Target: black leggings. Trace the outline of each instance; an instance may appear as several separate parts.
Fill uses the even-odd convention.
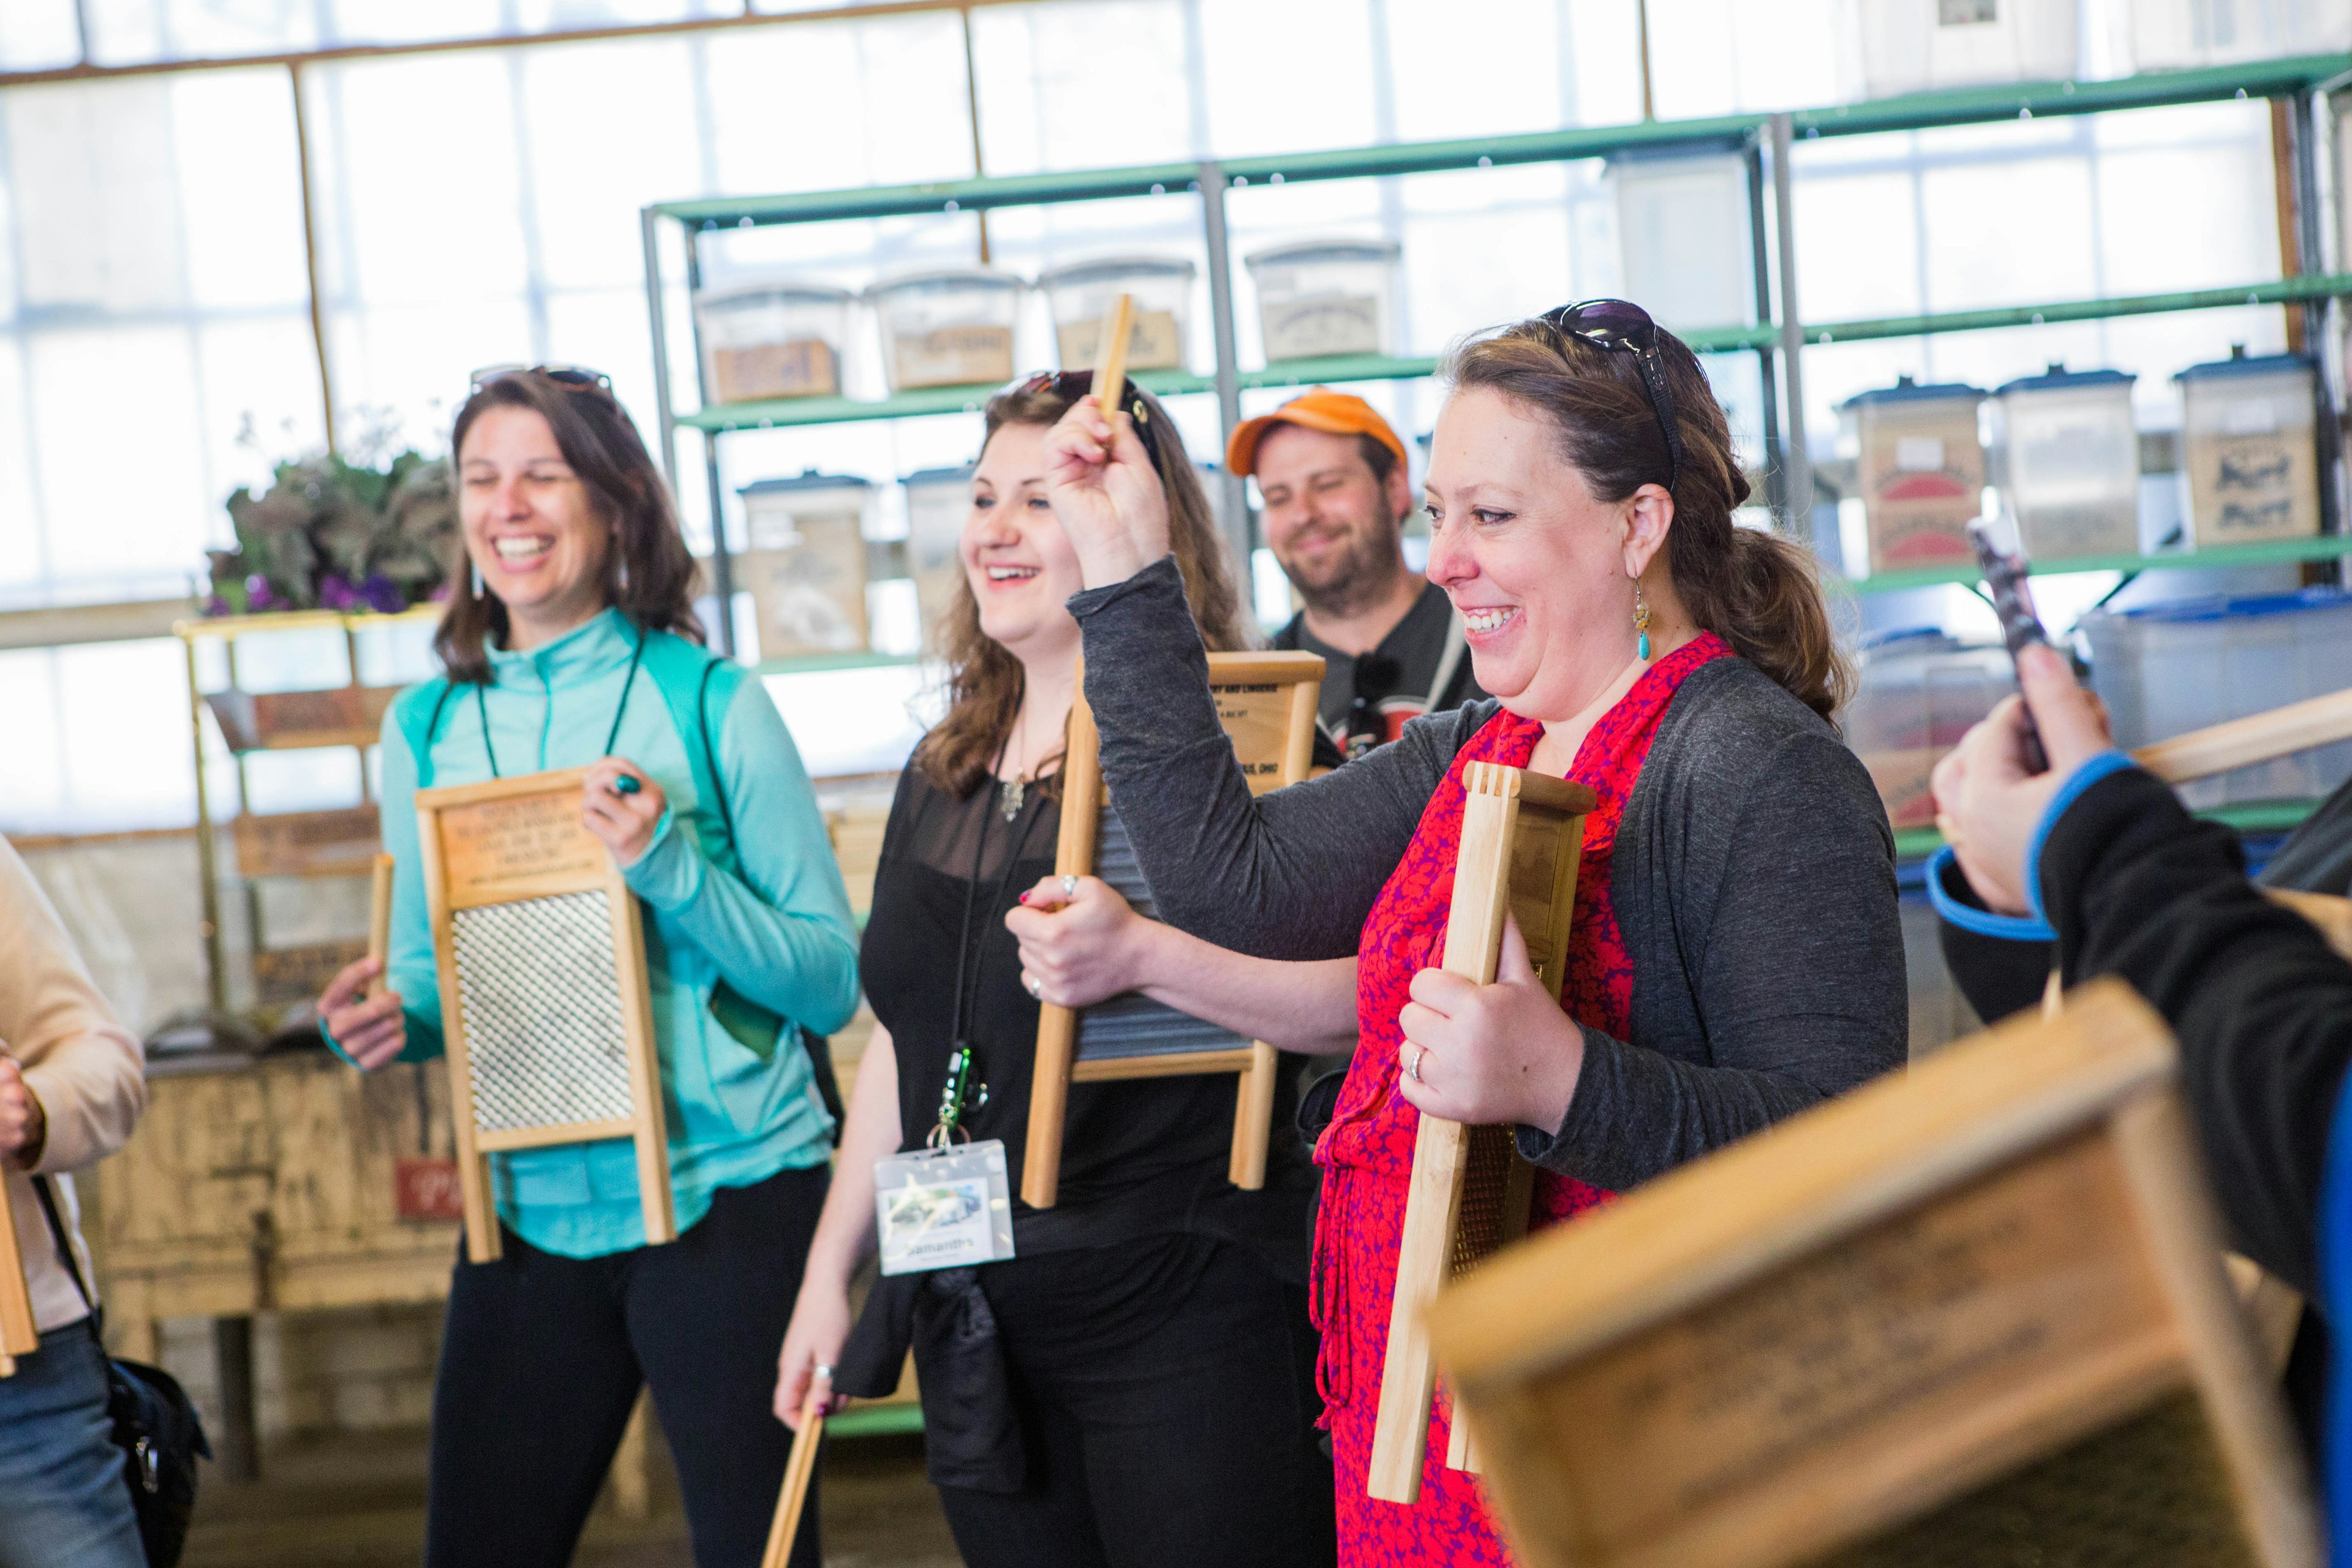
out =
[[[1332,1469],[1316,1435],[1315,1352],[1303,1289],[1284,1284],[1235,1247],[1192,1236],[1164,1236],[1109,1247],[1054,1253],[983,1267],[980,1275],[1004,1345],[1027,1454],[1028,1484],[1017,1494],[938,1489],[957,1543],[969,1568],[1307,1568],[1336,1559]]]
[[[718,1190],[707,1215],[673,1243],[583,1260],[546,1253],[506,1232],[502,1258],[485,1265],[458,1261],[453,1279],[434,1397],[425,1557],[429,1568],[565,1568],[643,1384],[649,1382],[679,1478],[698,1568],[755,1568],[766,1542],[792,1436],[771,1413],[776,1361],[829,1180],[825,1168],[783,1172],[748,1188]],[[820,1568],[817,1497],[814,1485],[791,1560],[793,1568]]]

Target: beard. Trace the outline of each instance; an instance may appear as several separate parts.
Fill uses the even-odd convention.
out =
[[[1396,526],[1386,530],[1372,528],[1351,531],[1341,547],[1319,557],[1312,566],[1277,552],[1277,561],[1307,607],[1320,616],[1341,617],[1370,606],[1391,590],[1397,574],[1404,570]]]

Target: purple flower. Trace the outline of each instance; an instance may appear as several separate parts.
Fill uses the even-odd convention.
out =
[[[332,611],[346,612],[361,606],[360,596],[348,581],[339,574],[329,573],[321,575],[317,586],[317,595],[320,607]]]
[[[246,583],[248,613],[259,613],[284,606],[284,603],[273,590],[266,575],[258,573],[247,577]]]

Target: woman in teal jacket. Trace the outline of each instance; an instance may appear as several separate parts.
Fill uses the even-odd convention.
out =
[[[646,1246],[633,1151],[625,1139],[491,1156],[504,1257],[455,1267],[436,1386],[425,1561],[434,1568],[566,1564],[642,1384],[650,1383],[680,1477],[698,1564],[709,1568],[757,1562],[786,1460],[786,1434],[766,1414],[766,1389],[825,1192],[832,1127],[799,1034],[838,1029],[857,1004],[855,931],[824,826],[793,743],[760,683],[703,650],[690,600],[693,567],[662,479],[602,376],[541,368],[481,382],[457,416],[452,441],[472,581],[454,597],[435,641],[447,674],[402,695],[383,726],[383,842],[397,867],[385,993],[365,1000],[373,961],[346,967],[319,1003],[328,1041],[362,1069],[442,1054],[442,1015],[412,800],[416,789],[584,765],[583,821],[613,854],[642,907],[678,1240]],[[792,1561],[818,1563],[812,1509]]]

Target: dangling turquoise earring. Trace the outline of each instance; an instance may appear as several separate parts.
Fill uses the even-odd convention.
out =
[[[1651,611],[1643,594],[1638,577],[1635,581],[1636,594],[1633,622],[1638,634],[1637,658],[1645,663],[1651,658],[1651,641],[1648,630],[1651,620]]]

